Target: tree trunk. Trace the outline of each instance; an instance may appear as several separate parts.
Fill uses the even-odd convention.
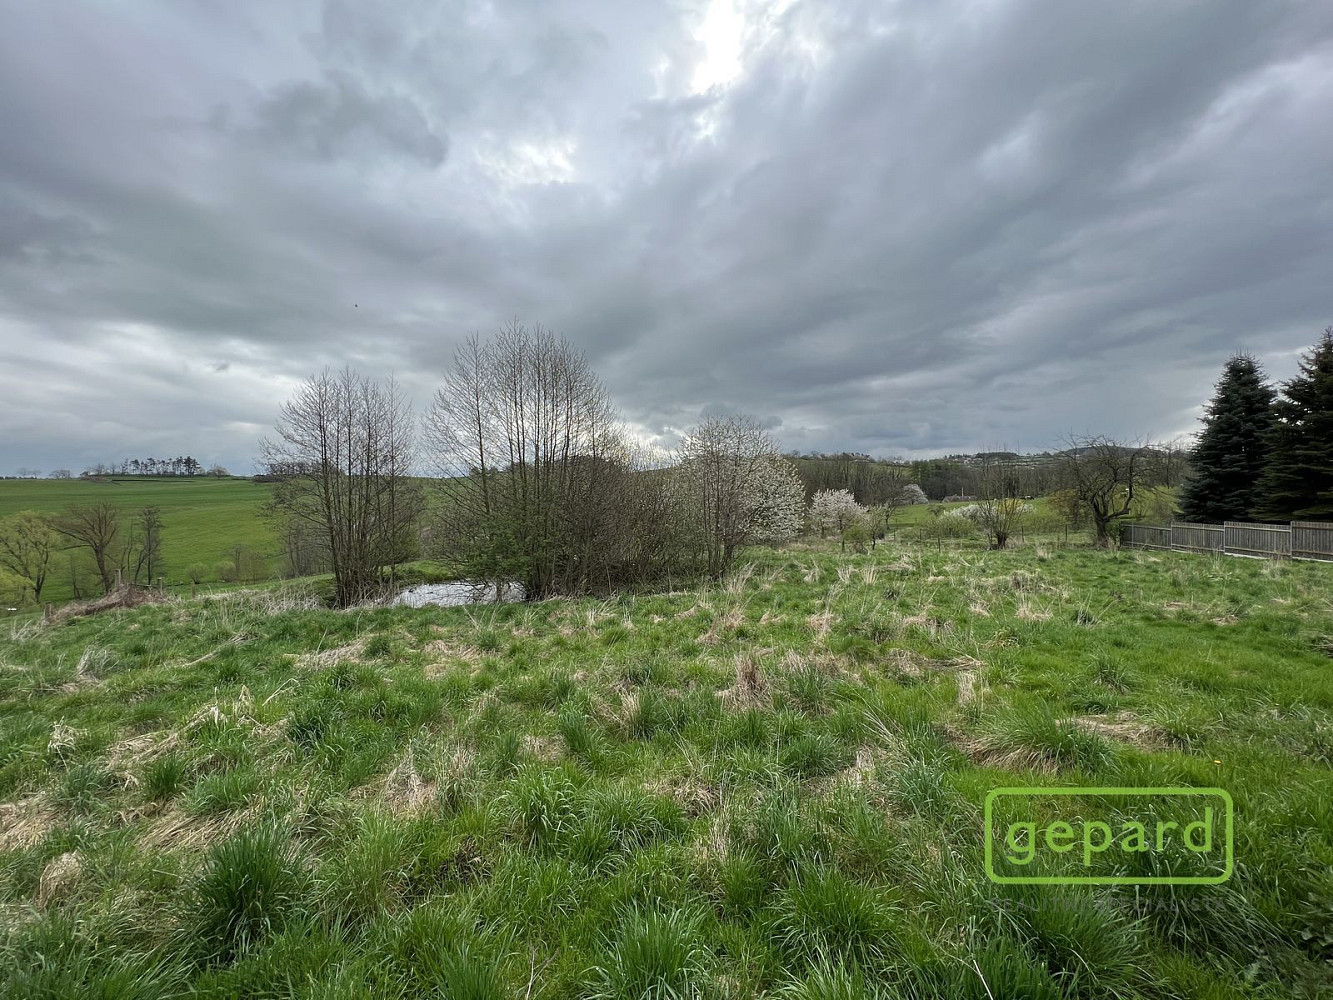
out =
[[[1095,543],[1097,547],[1106,548],[1110,548],[1111,540],[1109,529],[1109,519],[1099,517],[1094,519],[1095,531]]]

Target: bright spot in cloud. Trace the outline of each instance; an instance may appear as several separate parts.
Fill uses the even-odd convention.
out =
[[[690,86],[697,94],[706,91],[712,87],[725,85],[741,74],[743,67],[743,47],[746,30],[746,18],[737,7],[735,0],[712,0],[695,37],[703,45],[704,57],[695,67]]]

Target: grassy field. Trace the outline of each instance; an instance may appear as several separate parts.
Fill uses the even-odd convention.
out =
[[[145,506],[159,506],[163,520],[164,575],[170,583],[186,583],[185,569],[200,562],[209,567],[208,581],[220,580],[217,566],[239,544],[269,555],[270,571],[278,571],[278,543],[268,523],[261,516],[261,510],[271,497],[271,487],[240,478],[123,477],[104,481],[62,480],[0,480],[0,517],[24,510],[56,515],[71,505],[85,505],[109,500],[125,510],[127,517]],[[73,597],[64,556],[57,559],[42,598],[59,602]]]
[[[1333,566],[1080,549],[935,550],[884,544],[864,556],[807,547],[755,552],[724,586],[660,595],[469,608],[322,610],[296,589],[231,594],[50,625],[16,623],[0,639],[0,992],[15,997],[616,997],[967,998],[1319,996],[1333,988]],[[991,787],[1041,785],[1222,786],[1235,800],[1235,876],[1219,887],[997,886],[983,874],[982,802]]]

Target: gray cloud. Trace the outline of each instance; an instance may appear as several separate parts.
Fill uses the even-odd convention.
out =
[[[1071,429],[1168,436],[1189,430],[1226,354],[1248,347],[1282,377],[1333,314],[1327,288],[1333,265],[1333,134],[1323,121],[1333,96],[1333,8],[1307,3],[1065,6],[1034,3],[762,3],[404,2],[372,8],[346,0],[285,5],[200,2],[186,6],[0,5],[0,466],[70,465],[132,453],[185,450],[243,468],[293,381],[327,363],[395,372],[423,403],[460,338],[518,315],[560,329],[590,355],[631,421],[665,440],[706,413],[743,409],[768,422],[789,447],[925,453],[991,446],[1049,447]]]
[[[323,161],[377,154],[414,160],[426,168],[438,167],[444,160],[448,145],[447,137],[436,131],[416,103],[400,94],[371,95],[354,78],[335,71],[324,81],[299,81],[283,84],[264,97],[255,109],[255,124],[242,132],[257,140],[262,148],[282,149]],[[230,114],[221,108],[214,120],[224,125]]]

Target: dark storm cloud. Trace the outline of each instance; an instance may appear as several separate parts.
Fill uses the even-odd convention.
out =
[[[897,453],[1050,446],[1070,430],[1169,436],[1188,430],[1226,354],[1248,347],[1281,376],[1333,315],[1328,289],[1333,266],[1333,128],[1333,8],[1321,4],[750,3],[457,2],[125,5],[0,3],[0,469],[185,450],[243,468],[293,381],[327,363],[397,373],[422,403],[460,338],[518,316],[560,329],[588,353],[634,424],[665,441],[706,413],[748,410],[791,446]]]

